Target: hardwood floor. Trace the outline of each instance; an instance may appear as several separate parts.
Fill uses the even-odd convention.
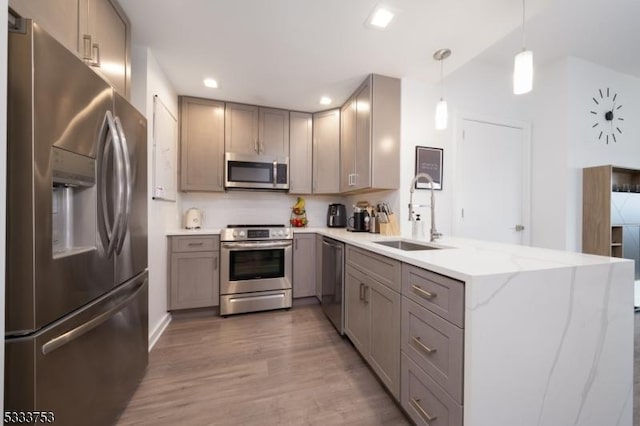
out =
[[[228,317],[202,317],[174,319],[152,351],[146,376],[120,420],[118,425],[332,425],[406,425],[410,424],[346,338],[339,337],[318,306],[296,307],[289,311],[276,311]]]
[[[117,425],[304,425],[406,425],[410,424],[346,338],[341,338],[325,318],[318,305],[294,308],[290,311],[275,311],[223,318],[215,316],[174,319],[151,353],[146,376]],[[640,425],[640,312],[635,317],[634,374],[634,425]]]

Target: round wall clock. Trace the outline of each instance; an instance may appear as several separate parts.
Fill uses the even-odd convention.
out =
[[[606,141],[608,145],[610,141],[617,142],[617,138],[623,133],[621,128],[624,118],[620,115],[622,106],[619,101],[618,94],[613,92],[609,87],[605,89],[598,89],[598,93],[592,99],[594,103],[593,108],[590,112],[595,121],[592,126],[596,131],[598,135],[598,140]]]

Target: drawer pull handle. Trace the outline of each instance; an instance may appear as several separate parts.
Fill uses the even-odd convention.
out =
[[[203,242],[198,242],[200,243],[188,243],[188,246],[203,246]]]
[[[427,299],[432,299],[436,297],[437,295],[436,293],[432,293],[422,289],[422,288],[416,285],[412,285],[412,288],[419,293],[420,296]]]
[[[411,398],[411,402],[413,406],[417,409],[426,422],[428,423],[432,422],[437,419],[437,416],[431,416],[421,407],[419,403],[421,399]]]
[[[412,337],[413,342],[414,342],[427,353],[429,354],[433,353],[437,351],[437,349],[433,348],[435,349],[430,348],[425,345],[420,341],[420,337]]]

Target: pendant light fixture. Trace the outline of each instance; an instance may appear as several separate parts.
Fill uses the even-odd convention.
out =
[[[533,75],[533,54],[531,50],[527,50],[525,46],[525,0],[523,0],[522,15],[522,51],[515,56],[514,61],[513,90],[515,95],[529,93],[532,89]]]
[[[447,48],[437,50],[433,55],[433,58],[437,61],[439,61],[441,66],[441,80],[440,78],[441,94],[440,101],[437,103],[435,113],[435,128],[438,130],[443,130],[447,128],[448,120],[448,108],[447,103],[444,99],[443,94],[444,90],[443,79],[443,61],[450,56],[451,50]]]

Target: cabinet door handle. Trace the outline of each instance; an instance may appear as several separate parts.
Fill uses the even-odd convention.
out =
[[[411,398],[410,402],[419,412],[423,419],[428,423],[432,422],[437,419],[437,416],[431,416],[421,407],[419,403],[422,400],[415,398]]]
[[[222,181],[222,176],[219,172],[218,177],[218,186],[221,187],[223,186]]]
[[[218,256],[215,256],[214,259],[214,271],[217,271],[218,269]]]
[[[295,246],[295,250],[298,250],[298,240],[296,239],[294,240]]]
[[[255,139],[254,140],[254,151],[257,153],[259,153],[258,148],[258,142],[257,138]]]
[[[432,299],[436,297],[438,295],[435,293],[429,292],[416,285],[412,285],[412,288],[417,292],[418,292],[421,297],[428,299]]]
[[[264,153],[264,145],[263,141],[260,141],[259,144],[259,153]]]
[[[83,34],[83,60],[86,61],[91,61],[93,60],[92,53],[92,39],[91,35],[87,34]]]
[[[364,290],[364,302],[368,304],[369,302],[369,298],[366,296],[369,294],[370,290],[369,286],[365,285]]]
[[[364,300],[363,291],[364,287],[364,283],[360,283],[359,295],[359,299],[362,300]]]
[[[95,58],[91,64],[91,65],[95,67],[99,67],[101,66],[100,53],[100,47],[98,43],[93,43],[93,50],[95,54]]]
[[[421,342],[419,337],[412,336],[412,341],[416,344],[428,354],[434,353],[438,350],[434,348],[434,349],[428,347]]]
[[[188,246],[203,246],[203,242],[198,242],[200,243],[188,243]]]

